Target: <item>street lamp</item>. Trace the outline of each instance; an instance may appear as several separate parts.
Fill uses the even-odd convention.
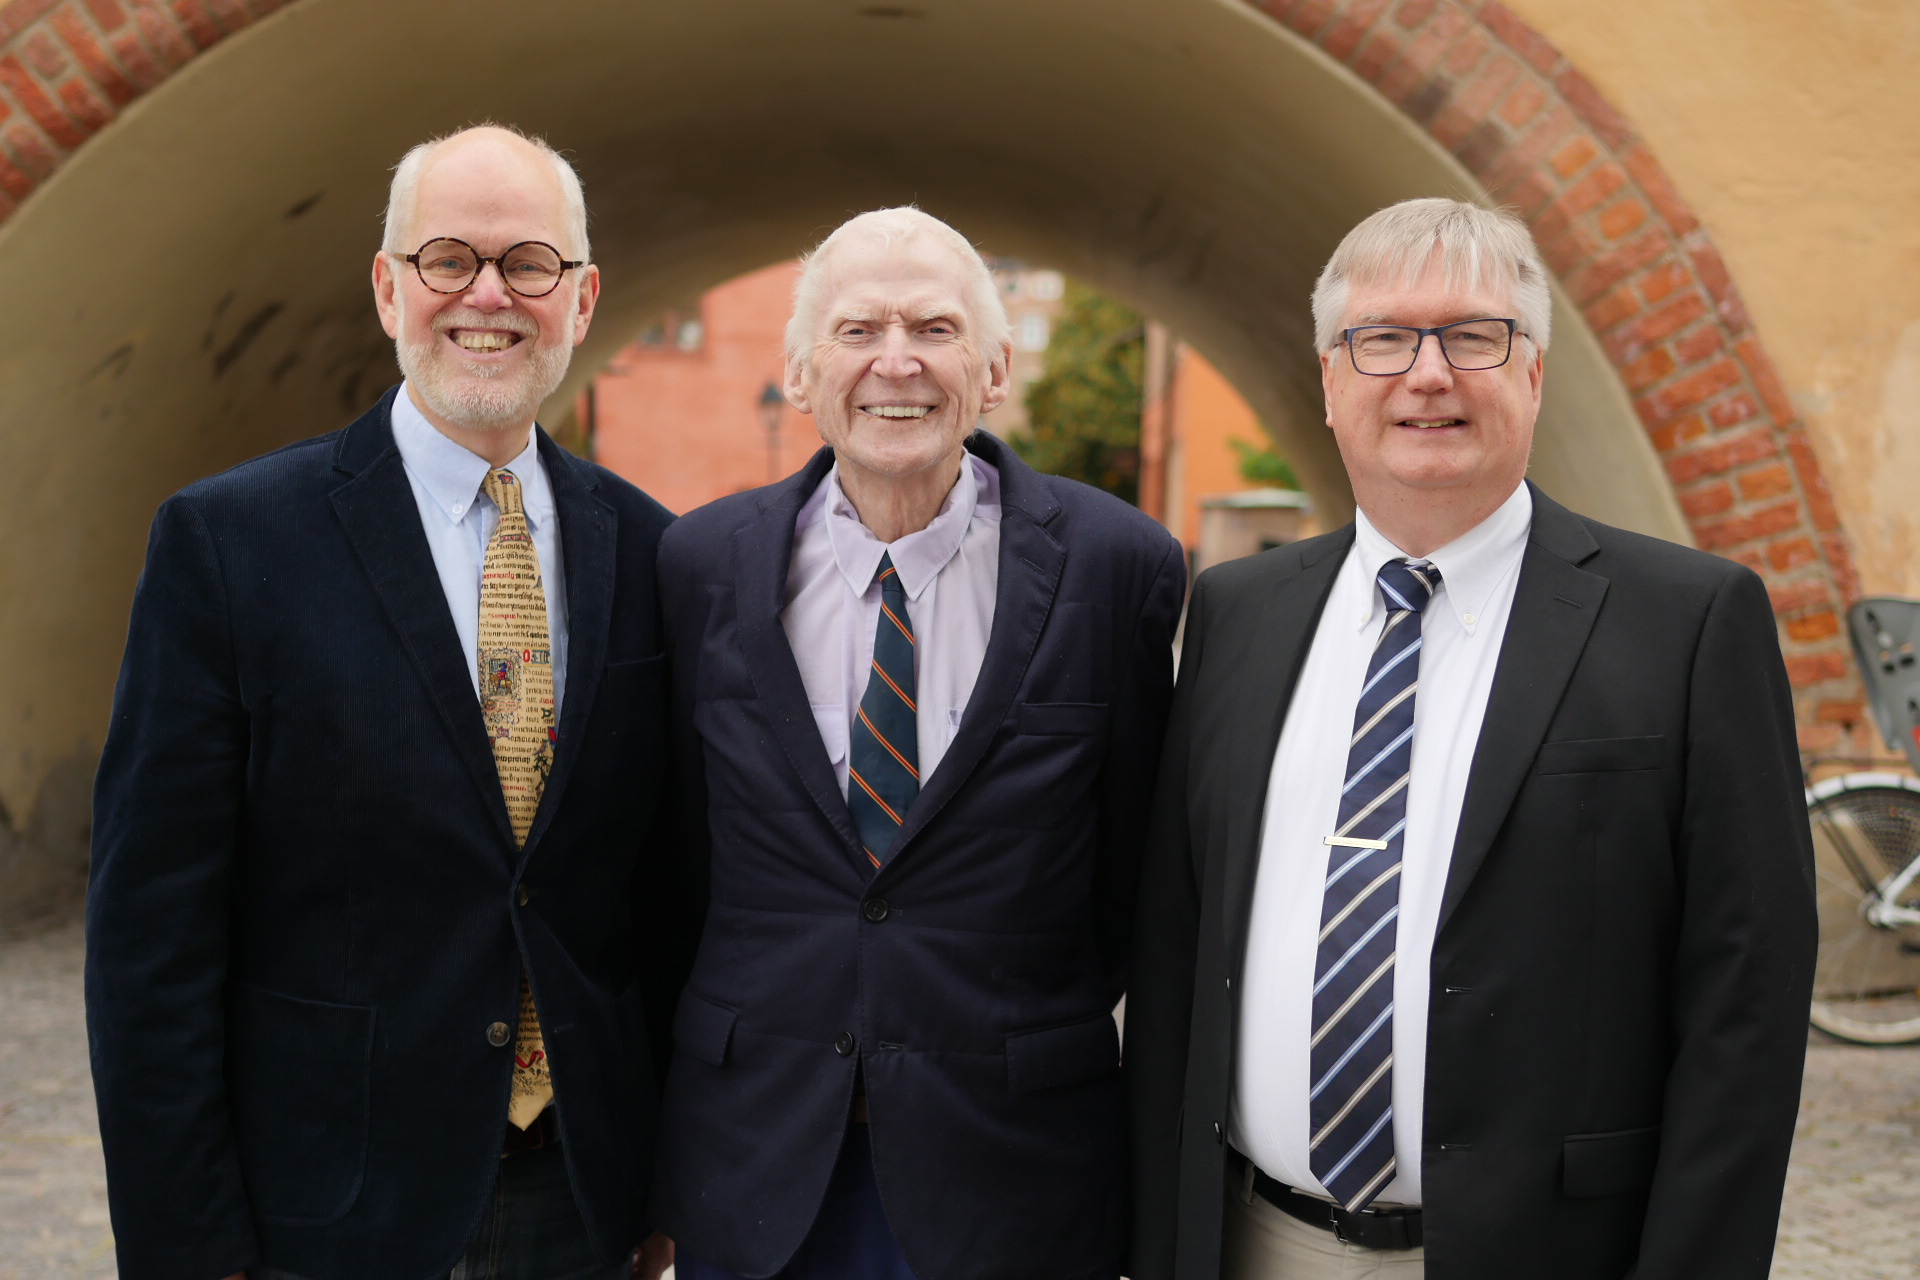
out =
[[[779,461],[779,433],[785,406],[785,399],[778,385],[770,380],[765,384],[757,402],[767,434],[768,460],[768,484],[776,483],[781,477]]]

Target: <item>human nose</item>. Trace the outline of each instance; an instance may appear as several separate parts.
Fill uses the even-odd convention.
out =
[[[477,273],[465,292],[465,301],[475,309],[487,311],[504,309],[513,305],[513,295],[508,288],[497,263],[488,262],[481,264]]]
[[[905,330],[898,326],[889,326],[884,333],[872,370],[880,376],[892,379],[902,379],[914,376],[920,371],[920,363],[913,353],[911,341]]]
[[[1411,388],[1426,391],[1445,391],[1453,385],[1455,371],[1445,356],[1439,334],[1421,334],[1413,365],[1405,375]]]

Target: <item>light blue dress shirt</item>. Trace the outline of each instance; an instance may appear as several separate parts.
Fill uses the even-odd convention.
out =
[[[392,406],[392,429],[461,646],[475,695],[479,699],[478,624],[481,578],[487,544],[499,522],[499,511],[480,489],[491,464],[441,433],[424,417],[403,385]],[[549,476],[539,456],[535,434],[530,430],[526,448],[504,468],[515,474],[540,567],[553,657],[555,716],[558,723],[567,670],[568,624],[560,530]]]

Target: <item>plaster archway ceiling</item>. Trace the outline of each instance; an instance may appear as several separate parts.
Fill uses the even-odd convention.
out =
[[[0,597],[16,603],[16,622],[0,635],[0,660],[41,673],[29,686],[0,689],[0,742],[35,744],[0,756],[0,796],[17,814],[52,761],[96,751],[148,519],[168,491],[277,443],[337,428],[396,377],[366,286],[390,164],[420,138],[489,116],[541,133],[573,155],[585,179],[607,291],[567,393],[659,311],[729,277],[799,251],[857,210],[915,200],[992,250],[1072,272],[1152,313],[1215,362],[1269,424],[1326,513],[1337,521],[1351,505],[1321,414],[1307,303],[1313,278],[1343,231],[1373,209],[1414,194],[1482,195],[1470,176],[1404,116],[1317,50],[1235,0],[933,0],[885,6],[823,0],[709,0],[696,4],[553,0],[536,7],[480,0],[454,8],[421,0],[302,0],[199,57],[89,143],[0,230],[0,272],[16,299],[0,361],[0,424],[9,458],[35,485],[0,513]],[[1658,462],[1604,354],[1576,314],[1560,303],[1534,474],[1556,496],[1602,519],[1685,542],[1689,536]]]

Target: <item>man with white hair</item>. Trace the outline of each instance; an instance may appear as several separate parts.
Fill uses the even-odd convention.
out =
[[[805,263],[788,332],[785,392],[828,445],[795,477],[691,512],[663,538],[660,565],[672,676],[683,839],[711,898],[692,978],[677,1011],[656,1178],[657,1219],[676,1242],[679,1280],[1059,1280],[1117,1276],[1126,1236],[1125,1109],[1113,1008],[1121,992],[1144,823],[1171,687],[1171,640],[1186,580],[1182,550],[1161,526],[1109,494],[1033,471],[977,423],[1009,395],[1009,327],[992,278],[974,248],[951,227],[913,208],[859,215],[828,237]]]
[[[1550,331],[1549,279],[1525,226],[1511,215],[1440,198],[1383,209],[1352,230],[1329,261],[1312,298],[1327,412],[1359,509],[1350,527],[1210,571],[1195,588],[1143,879],[1126,1033],[1135,1140],[1134,1280],[1272,1280],[1429,1275],[1438,1280],[1761,1280],[1767,1276],[1798,1094],[1814,948],[1811,855],[1789,691],[1764,584],[1740,564],[1575,516],[1525,480]]]
[[[478,127],[416,147],[397,166],[372,288],[406,380],[346,429],[280,450],[183,489],[155,517],[98,783],[88,926],[88,1020],[120,1275],[127,1280],[414,1280],[426,1276],[569,1280],[623,1276],[640,1235],[656,1095],[653,1062],[665,1044],[677,912],[650,832],[665,770],[665,691],[653,563],[670,515],[628,483],[558,448],[534,421],[588,330],[599,290],[578,177],[547,144],[502,127]]]

